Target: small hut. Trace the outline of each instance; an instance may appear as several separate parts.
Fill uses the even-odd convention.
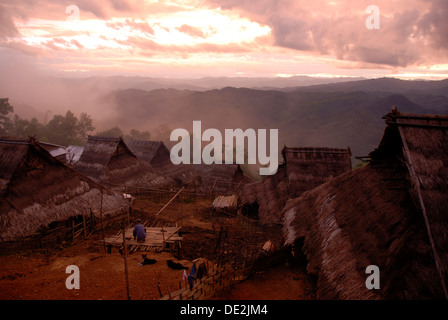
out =
[[[139,140],[131,139],[127,144],[132,152],[140,159],[151,165],[156,171],[167,171],[163,169],[172,165],[170,157],[170,152],[162,141],[155,141]]]
[[[293,148],[284,146],[282,153],[284,162],[280,164],[276,174],[268,177],[259,182],[248,184],[239,192],[242,204],[242,213],[252,218],[258,218],[260,222],[267,224],[280,224],[282,221],[282,211],[285,204],[288,199],[297,197],[306,191],[318,186],[323,183],[330,180],[334,177],[351,170],[351,153],[350,149],[332,148]]]
[[[147,163],[137,158],[124,142],[122,138],[89,136],[89,137],[79,161],[74,165],[74,169],[100,183],[109,185],[112,188],[119,189],[123,187],[150,188],[159,189],[170,188],[173,184],[171,180],[156,173],[154,169]]]
[[[105,220],[128,212],[129,204],[121,195],[104,188],[90,179],[71,169],[61,162],[57,160],[34,139],[26,140],[14,140],[1,138],[0,144],[0,242],[15,241],[28,237],[39,236],[44,232],[51,231],[76,219],[83,221],[82,217],[92,218],[92,214],[98,217],[103,214]]]
[[[218,195],[225,195],[229,196],[235,193],[235,191],[252,180],[249,177],[245,175],[240,165],[236,164],[213,164],[209,165],[203,164],[191,165],[194,171],[195,179],[195,187],[198,192],[205,193],[210,193]]]
[[[344,174],[288,202],[284,210],[284,232],[285,244],[298,246],[305,254],[308,262],[307,271],[316,278],[316,296],[320,299],[438,299],[447,298],[446,285],[448,281],[448,165],[448,117],[405,114],[394,109],[385,117],[387,126],[378,148],[369,155],[369,162],[366,166]],[[366,285],[366,267],[376,265],[380,271],[380,289],[368,289]]]

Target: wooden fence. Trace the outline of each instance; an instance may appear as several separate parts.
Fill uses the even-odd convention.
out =
[[[62,244],[62,242],[74,242],[77,238],[82,237],[85,239],[89,238],[93,232],[102,230],[103,227],[118,220],[129,219],[129,212],[124,212],[114,216],[109,216],[102,219],[99,217],[92,214],[88,215],[73,217],[62,222],[59,224],[66,224],[34,235],[23,237],[19,237],[3,238],[0,242],[0,254],[1,254],[31,250],[39,250],[47,248],[51,248]]]
[[[188,282],[184,282],[183,287],[181,283],[181,288],[175,291],[170,292],[161,298],[160,300],[207,300],[217,295],[223,290],[232,286],[238,282],[247,278],[250,274],[250,268],[236,270],[231,264],[228,264],[220,266],[214,265],[208,272],[207,276],[201,279],[196,280],[191,290]]]

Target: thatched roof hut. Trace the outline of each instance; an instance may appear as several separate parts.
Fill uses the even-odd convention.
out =
[[[352,154],[349,148],[345,149],[339,148],[327,148],[287,147],[285,146],[282,151],[283,156],[286,167],[286,173],[288,184],[288,193],[291,198],[299,196],[304,192],[320,185],[343,173],[347,172],[351,170],[351,158]]]
[[[79,161],[74,165],[74,169],[98,182],[109,185],[113,188],[117,188],[125,186],[143,188],[168,188],[172,186],[173,182],[167,178],[157,174],[151,166],[145,162],[137,158],[124,142],[121,137],[105,137],[89,136],[89,137]]]
[[[379,147],[370,154],[369,165],[342,175],[288,202],[284,210],[284,232],[285,244],[300,244],[308,262],[307,271],[317,277],[316,296],[322,299],[421,299],[448,298],[446,291],[448,260],[448,116],[428,116],[404,114],[394,110],[385,117],[387,125]],[[370,265],[379,266],[381,285],[379,290],[366,289],[366,268]]]
[[[170,157],[170,152],[162,141],[152,141],[131,139],[127,144],[131,151],[140,159],[151,165],[155,170],[163,169],[168,165],[172,164]]]
[[[129,204],[120,194],[112,192],[79,173],[69,168],[64,164],[52,157],[39,143],[32,139],[24,140],[0,139],[0,240],[3,241],[37,234],[41,230],[47,228],[49,224],[59,221],[64,221],[73,217],[100,213],[101,193],[103,193],[103,205],[102,210],[104,217],[115,216],[128,211]]]
[[[203,164],[198,165],[191,165],[195,179],[195,188],[197,192],[203,193],[212,192],[218,195],[231,195],[235,193],[235,191],[251,181],[249,177],[245,175],[240,165],[236,164],[213,164],[209,165]]]
[[[278,224],[282,222],[282,210],[287,200],[299,196],[305,191],[309,190],[341,174],[351,170],[351,153],[350,149],[332,148],[293,148],[285,146],[282,151],[284,161],[279,167],[276,174],[265,178],[260,182],[245,185],[239,194],[243,205],[243,214],[253,217],[257,217],[262,223],[271,224]]]
[[[129,148],[138,158],[151,165],[157,173],[173,180],[177,187],[186,187],[193,190],[195,176],[192,166],[183,164],[177,165],[173,164],[170,157],[170,152],[162,141],[151,141],[131,139],[128,143]]]

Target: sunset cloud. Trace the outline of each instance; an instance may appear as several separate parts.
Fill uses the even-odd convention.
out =
[[[62,61],[70,62],[70,70],[76,69],[76,61],[85,61],[91,71],[108,69],[112,73],[138,69],[142,62],[164,66],[167,74],[171,73],[172,59],[178,59],[176,66],[188,71],[185,76],[192,76],[200,63],[206,66],[213,76],[215,70],[223,71],[219,64],[239,66],[231,69],[238,74],[256,74],[257,66],[263,76],[285,74],[285,69],[289,69],[289,74],[336,73],[352,76],[346,72],[351,69],[357,70],[357,75],[373,76],[400,73],[434,73],[432,67],[438,65],[437,74],[447,74],[448,38],[448,0],[376,0],[375,5],[380,9],[380,28],[372,30],[366,29],[365,22],[369,15],[365,9],[372,1],[335,0],[331,1],[283,0],[185,0],[181,1],[133,0],[103,0],[99,1],[77,0],[70,4],[65,1],[36,0],[4,0],[0,6],[0,46],[39,58],[37,62],[43,67],[60,71]],[[75,5],[79,10],[79,20],[72,20],[76,16],[66,10],[69,5]],[[127,65],[119,65],[126,59]],[[106,61],[114,61],[109,66]]]
[[[446,61],[448,45],[448,22],[446,18],[448,13],[448,2],[441,0],[422,0],[396,1],[378,0],[373,3],[380,9],[380,30],[369,30],[363,26],[368,14],[364,11],[372,1],[350,1],[336,0],[332,1],[280,0],[260,0],[255,2],[247,0],[207,0],[211,5],[220,6],[223,10],[237,11],[253,20],[271,27],[274,44],[299,51],[310,51],[319,54],[329,54],[341,60],[350,60],[394,67],[405,67],[411,65],[429,64]]]

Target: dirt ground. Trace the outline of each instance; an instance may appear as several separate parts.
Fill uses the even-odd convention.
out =
[[[0,256],[0,300],[120,300],[127,299],[127,294],[124,257],[116,250],[106,254],[102,242],[101,232],[96,232],[88,239],[81,239],[71,243],[63,243],[58,248],[25,252]],[[202,258],[208,260],[211,264],[220,259],[222,263],[232,262],[237,266],[241,266],[254,249],[260,248],[268,239],[280,246],[281,234],[280,227],[257,227],[248,229],[240,225],[236,218],[229,215],[215,213],[209,210],[210,200],[197,200],[169,205],[157,218],[160,223],[175,222],[182,226],[181,230],[183,238],[181,257],[174,253],[147,253],[147,257],[158,261],[154,265],[139,266],[142,252],[136,252],[126,256],[129,284],[129,295],[132,300],[150,300],[157,299],[171,291],[177,290],[182,283],[182,270],[173,270],[167,266],[166,260],[176,260],[191,269],[193,259]],[[313,299],[312,290],[307,278],[303,265],[292,267],[283,263],[276,266],[255,272],[252,276],[230,289],[223,292],[214,299],[222,300],[292,300]],[[133,206],[133,216],[144,221],[154,222],[156,213],[165,204],[141,200],[136,200]],[[80,289],[67,290],[64,282],[71,275],[65,272],[68,265],[77,265],[80,271]],[[216,249],[217,240],[222,227],[228,232],[222,251]],[[108,226],[105,230],[105,236],[117,234],[120,223]]]

